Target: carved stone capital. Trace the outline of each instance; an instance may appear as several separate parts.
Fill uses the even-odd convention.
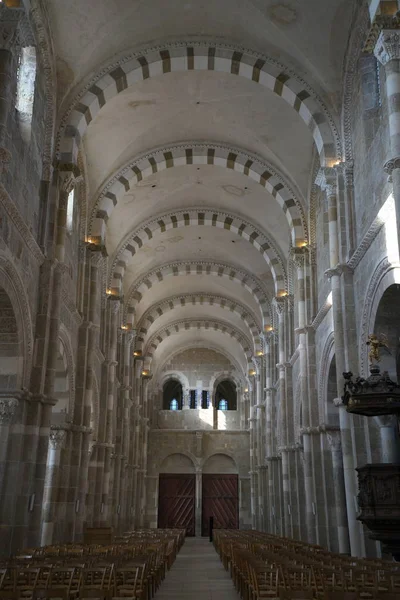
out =
[[[328,197],[336,195],[337,191],[337,173],[334,167],[324,167],[319,170],[315,182],[317,186],[321,188],[325,192]]]
[[[338,276],[338,278],[341,274],[341,272],[339,268],[337,266],[336,268],[332,268],[328,269],[324,272],[325,278],[326,276],[329,280],[333,277]]]
[[[62,448],[64,444],[66,437],[67,432],[65,429],[61,429],[51,428],[50,431],[49,438],[49,442],[52,448],[55,450]]]
[[[375,46],[374,51],[375,56],[382,65],[385,65],[392,60],[400,60],[400,31],[397,29],[383,29],[380,33]]]
[[[126,346],[130,347],[136,338],[137,332],[134,328],[133,330],[123,330],[123,335],[124,341]]]
[[[19,403],[17,398],[0,398],[0,425],[9,425],[11,422]]]
[[[273,300],[273,304],[275,307],[278,314],[283,314],[285,307],[286,304],[285,297],[275,297]]]
[[[333,452],[337,452],[341,450],[341,437],[340,430],[328,430],[326,433],[327,440],[331,451]]]
[[[290,257],[297,269],[304,269],[305,263],[305,258],[308,250],[307,246],[303,246],[305,247],[297,248],[291,248],[290,251]]]
[[[394,170],[399,169],[400,169],[400,157],[396,157],[389,160],[385,163],[383,168],[385,172],[386,173],[387,173],[389,177],[391,177]]]
[[[60,162],[56,165],[59,175],[60,189],[66,196],[73,190],[77,183],[82,180],[82,176],[78,167],[72,163],[60,163]]]
[[[120,309],[120,298],[111,296],[110,294],[110,296],[107,297],[110,299],[110,311],[112,315],[117,315]]]
[[[27,18],[23,6],[8,8],[6,3],[2,2],[0,5],[0,50],[18,51],[21,47],[33,45],[35,44]]]

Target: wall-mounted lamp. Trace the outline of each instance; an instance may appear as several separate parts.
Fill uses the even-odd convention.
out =
[[[266,332],[270,332],[274,330],[273,329],[272,325],[265,325],[265,330]]]
[[[250,390],[247,388],[245,388],[244,391],[246,393]]]
[[[106,294],[108,295],[112,295],[113,293],[113,291],[109,288],[106,289]]]
[[[126,325],[121,325],[121,330],[124,330],[125,331],[129,329],[130,328]]]
[[[280,290],[279,292],[278,290],[277,296],[280,297],[284,297],[288,296],[288,292],[287,292],[284,290]]]
[[[258,351],[257,354],[257,356],[261,357],[262,356],[265,354],[261,351]]]
[[[133,352],[133,356],[136,357],[140,357],[142,354],[142,352],[138,350],[137,350]]]
[[[249,372],[249,376],[253,376],[256,375],[256,371],[254,370],[250,370]]]

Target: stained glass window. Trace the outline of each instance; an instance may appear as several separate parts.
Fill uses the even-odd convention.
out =
[[[219,410],[228,410],[228,404],[227,400],[223,399],[222,398],[219,402],[219,407],[218,405]]]
[[[173,399],[170,404],[170,410],[172,410],[177,411],[179,407],[177,399]]]

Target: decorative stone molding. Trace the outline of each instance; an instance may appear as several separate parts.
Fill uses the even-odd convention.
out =
[[[39,266],[44,262],[44,256],[40,248],[21,215],[15,203],[11,199],[4,186],[0,183],[0,202],[17,230],[22,240]]]
[[[19,404],[18,398],[9,397],[11,398],[0,398],[0,425],[9,425],[13,418],[17,408]]]
[[[66,439],[67,433],[66,429],[61,428],[51,427],[49,437],[49,442],[54,451],[62,448],[64,445]]]
[[[278,448],[278,452],[282,453],[283,452],[296,452],[303,451],[303,447],[302,444],[298,443],[293,443],[295,444],[290,444],[285,446],[281,446]]]
[[[379,211],[379,215],[377,215],[357,248],[350,259],[347,264],[352,270],[356,269],[386,222],[394,215],[394,201],[391,202],[387,202],[385,206]],[[392,168],[400,168],[400,164],[400,163],[395,163],[399,165]],[[392,161],[389,161],[385,164],[388,164]],[[396,161],[400,159],[395,159]]]
[[[375,46],[374,51],[375,56],[382,65],[385,65],[392,60],[400,60],[400,31],[397,29],[383,29],[380,33]]]
[[[4,147],[0,147],[0,175],[7,171],[8,168],[11,161],[12,156],[10,151],[6,148]]]
[[[42,5],[42,0],[30,0],[30,17],[33,27],[36,39],[36,47],[40,55],[41,71],[46,82],[45,91],[46,110],[45,111],[45,126],[44,147],[42,151],[43,157],[43,161],[42,180],[51,181],[52,169],[53,146],[55,123],[55,100],[56,96],[55,89],[56,78],[55,65],[55,61],[52,55],[52,45],[49,25],[47,20],[46,13]]]

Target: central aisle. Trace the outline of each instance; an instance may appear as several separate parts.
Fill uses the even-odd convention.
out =
[[[225,570],[213,545],[207,538],[187,538],[172,568],[167,574],[165,579],[156,595],[154,600],[169,600],[173,599],[182,600],[235,600],[239,599],[229,574]]]

